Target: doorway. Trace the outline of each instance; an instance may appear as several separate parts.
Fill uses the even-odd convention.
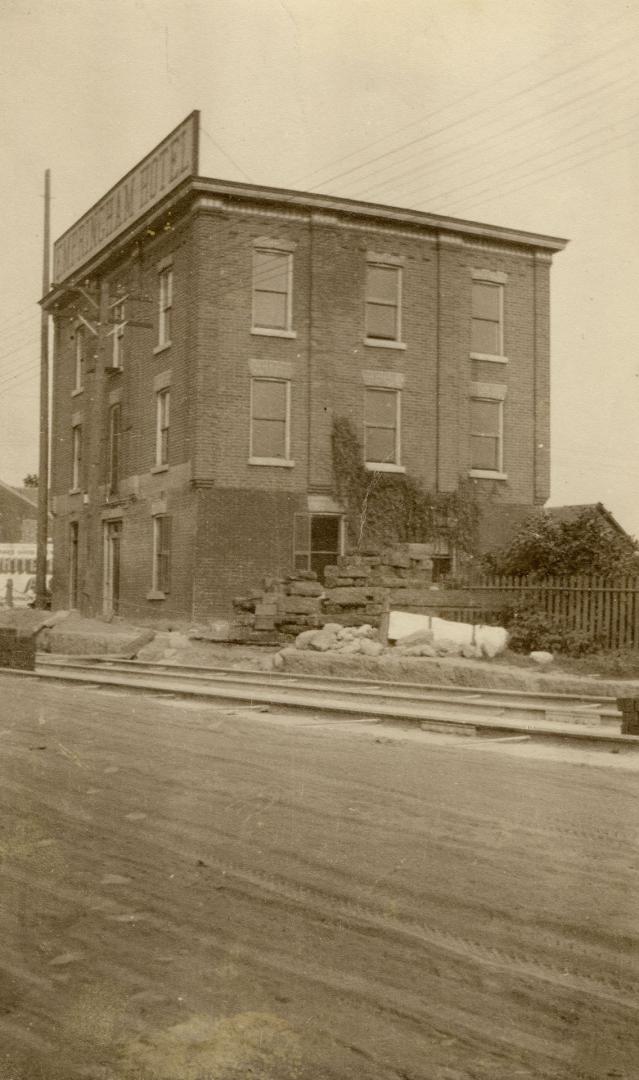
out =
[[[120,577],[121,555],[122,519],[104,522],[104,567],[103,590],[103,611],[104,615],[118,614],[120,602]]]

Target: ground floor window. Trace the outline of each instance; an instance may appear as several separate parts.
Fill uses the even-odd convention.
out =
[[[103,596],[103,611],[105,615],[119,614],[120,594],[121,545],[123,529],[122,519],[105,521],[103,526],[104,530]]]
[[[343,553],[343,517],[338,514],[296,514],[295,519],[295,569],[313,570],[322,581],[325,566],[335,564],[338,556]]]
[[[79,522],[72,522],[70,525],[69,548],[69,605],[72,610],[78,607],[79,557]]]
[[[152,589],[157,592],[168,593],[170,589],[170,550],[171,518],[166,515],[160,515],[153,518],[153,574]]]

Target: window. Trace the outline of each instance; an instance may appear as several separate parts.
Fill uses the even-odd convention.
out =
[[[290,382],[285,380],[262,378],[252,378],[251,386],[250,461],[256,463],[289,463],[290,443]]]
[[[400,460],[400,398],[399,391],[389,389],[367,388],[365,392],[365,461],[369,463],[399,466]]]
[[[401,341],[401,267],[368,263],[366,281],[365,330],[367,339],[396,342]]]
[[[73,609],[77,608],[78,604],[79,560],[79,525],[77,521],[70,524],[69,547],[69,607]]]
[[[502,357],[503,353],[503,285],[494,282],[477,280],[472,283],[471,355]]]
[[[158,348],[162,348],[171,344],[172,320],[173,269],[169,266],[159,273],[159,310],[158,333]]]
[[[75,425],[72,429],[72,471],[71,484],[72,490],[79,490],[81,486],[82,448],[82,429],[81,425]]]
[[[313,570],[322,581],[324,570],[327,565],[335,565],[338,556],[343,553],[343,518],[337,514],[296,514],[294,524],[294,567],[299,570]]]
[[[156,466],[164,466],[168,465],[169,457],[169,435],[170,413],[170,388],[165,388],[156,393],[156,447],[155,462]]]
[[[170,589],[170,558],[171,518],[165,514],[153,518],[153,572],[152,587],[154,592],[168,593]]]
[[[117,402],[109,409],[108,447],[107,493],[112,494],[117,493],[119,485],[120,463],[121,425],[121,405]]]
[[[78,326],[75,331],[75,362],[74,385],[74,391],[80,391],[83,387],[83,381],[85,361],[86,343],[86,332],[84,326]]]
[[[113,327],[111,332],[112,336],[112,366],[115,368],[121,368],[123,363],[124,355],[124,331],[126,323],[125,320],[125,305],[123,300],[113,305],[112,312],[112,317]]]
[[[253,252],[253,328],[267,332],[290,332],[292,323],[292,254],[274,250],[258,249]]]
[[[471,470],[502,474],[503,466],[503,401],[484,398],[472,398],[471,403],[470,438],[471,446]]]

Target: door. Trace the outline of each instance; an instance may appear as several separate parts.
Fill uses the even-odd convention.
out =
[[[78,587],[79,579],[79,526],[78,522],[72,522],[70,528],[69,572],[69,605],[71,609],[77,609],[79,591]]]
[[[120,597],[120,571],[122,520],[106,522],[104,526],[104,571],[103,594],[103,610],[105,615],[118,614]]]

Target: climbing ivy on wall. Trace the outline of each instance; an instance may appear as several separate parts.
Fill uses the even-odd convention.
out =
[[[337,494],[346,511],[350,544],[355,550],[364,550],[398,542],[413,542],[424,543],[444,539],[459,555],[469,557],[475,553],[479,510],[471,482],[462,477],[455,492],[433,493],[425,490],[416,479],[405,473],[370,472],[365,468],[363,451],[351,421],[345,417],[336,417],[333,422],[332,441],[333,470]]]

